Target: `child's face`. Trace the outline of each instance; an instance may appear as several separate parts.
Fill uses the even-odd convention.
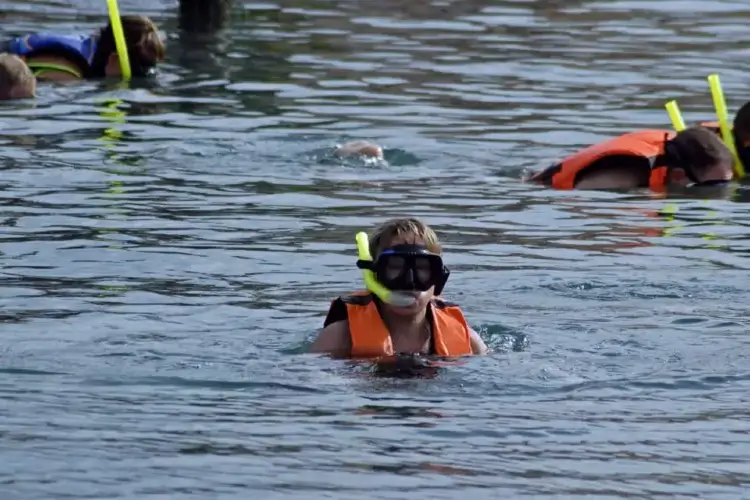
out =
[[[400,307],[389,304],[383,304],[387,309],[395,315],[407,317],[414,316],[424,313],[430,301],[434,296],[434,285],[427,290],[422,292],[416,291],[400,291],[400,293],[413,294],[416,299],[414,304],[404,307]],[[421,238],[415,235],[399,235],[384,243],[381,250],[402,244],[425,245],[425,241]]]

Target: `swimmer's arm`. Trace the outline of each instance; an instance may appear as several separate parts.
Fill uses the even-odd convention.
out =
[[[351,356],[351,339],[348,321],[344,320],[333,323],[324,328],[310,347],[308,352],[315,353],[326,353],[338,358],[345,358]]]
[[[470,340],[472,351],[474,355],[483,355],[487,354],[488,350],[487,346],[476,331],[469,327]]]

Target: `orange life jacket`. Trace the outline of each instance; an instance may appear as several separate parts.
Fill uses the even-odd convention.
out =
[[[649,187],[655,191],[662,191],[666,188],[667,180],[667,166],[664,161],[664,141],[674,137],[676,133],[665,130],[645,130],[630,133],[590,146],[543,170],[531,176],[530,181],[543,183],[557,189],[574,189],[580,174],[592,166],[599,160],[611,156],[631,156],[645,159],[643,168],[650,168]]]
[[[718,121],[709,121],[705,122],[701,122],[697,124],[701,127],[706,128],[712,131],[721,137],[721,133],[720,126]]]
[[[324,323],[324,327],[339,321],[348,320],[352,346],[351,357],[360,358],[391,356],[395,354],[390,333],[379,313],[374,296],[368,290],[333,299]],[[434,297],[429,306],[428,315],[432,328],[431,344],[435,347],[433,354],[441,356],[461,356],[473,354],[470,339],[470,329],[460,308],[456,305]]]

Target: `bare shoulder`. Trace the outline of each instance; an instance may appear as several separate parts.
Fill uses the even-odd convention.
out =
[[[473,354],[478,355],[484,355],[488,353],[488,348],[482,339],[476,331],[469,327],[470,342]]]
[[[339,357],[343,357],[348,356],[351,352],[351,339],[349,329],[349,322],[346,320],[332,323],[325,327],[319,334],[317,338],[309,348],[309,352],[316,353],[327,353]]]

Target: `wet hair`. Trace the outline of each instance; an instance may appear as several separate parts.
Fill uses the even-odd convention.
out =
[[[370,238],[370,253],[375,260],[381,251],[391,246],[392,242],[398,237],[408,235],[422,240],[429,251],[437,254],[441,253],[442,249],[436,234],[427,224],[416,218],[397,218],[388,220],[376,227]]]
[[[147,76],[158,63],[165,59],[165,46],[159,35],[157,26],[147,17],[138,15],[121,16],[123,29],[132,75],[139,77]],[[117,53],[116,45],[113,34],[111,23],[100,30],[97,48],[91,66],[91,77],[104,77],[107,63],[111,54]]]
[[[733,129],[736,142],[738,142],[737,146],[740,147],[746,142],[750,142],[750,102],[746,102],[736,113],[733,124]]]
[[[2,53],[0,56],[0,100],[16,98],[34,97],[36,88],[36,79],[32,72],[23,60],[14,54]]]
[[[733,158],[730,151],[715,133],[703,127],[695,126],[681,131],[670,141],[669,148],[674,152],[671,156],[676,160],[674,166],[681,167],[691,171],[695,174],[701,175],[716,165],[725,165],[731,169],[733,164]]]

